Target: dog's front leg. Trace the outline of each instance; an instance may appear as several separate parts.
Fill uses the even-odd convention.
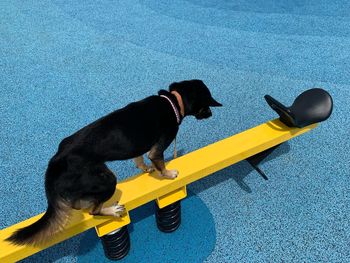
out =
[[[151,166],[149,166],[145,164],[143,156],[142,155],[133,159],[137,168],[141,169],[143,172],[148,173],[155,171],[153,170],[155,169]]]
[[[157,145],[152,148],[148,155],[149,158],[152,162],[157,171],[160,172],[160,175],[166,178],[170,179],[174,179],[178,176],[179,172],[176,170],[167,170],[165,166],[164,157],[162,149],[158,148],[159,146]]]

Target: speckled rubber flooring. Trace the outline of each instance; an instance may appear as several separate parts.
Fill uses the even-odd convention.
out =
[[[1,0],[0,6],[0,185],[1,200],[0,227],[4,228],[44,211],[46,207],[43,178],[47,163],[62,139],[92,121],[131,102],[156,93],[174,81],[196,78],[203,79],[215,97],[224,107],[214,109],[212,119],[198,122],[193,118],[186,118],[180,128],[177,145],[182,154],[186,153],[277,117],[264,101],[263,96],[268,93],[288,105],[301,92],[312,87],[322,87],[330,92],[334,100],[334,111],[330,119],[311,132],[290,141],[278,149],[260,166],[271,180],[265,181],[244,161],[188,186],[189,196],[183,203],[183,223],[174,234],[163,234],[156,229],[152,203],[133,211],[131,230],[132,249],[124,262],[350,262],[350,142],[350,3],[344,0],[279,1],[238,0],[234,1],[200,0],[172,0],[86,1],[45,0],[27,1]],[[22,262],[106,262],[99,241],[91,230],[28,258]],[[131,161],[108,163],[121,180],[137,173]],[[172,149],[166,152],[167,158],[171,158]]]

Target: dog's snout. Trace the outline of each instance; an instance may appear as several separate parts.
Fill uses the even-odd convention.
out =
[[[201,109],[197,115],[194,116],[198,119],[204,119],[208,118],[212,116],[212,112],[211,112],[210,108],[206,109]]]
[[[203,112],[203,116],[204,118],[208,118],[213,115],[212,114],[212,113],[209,107],[208,109],[204,109]]]

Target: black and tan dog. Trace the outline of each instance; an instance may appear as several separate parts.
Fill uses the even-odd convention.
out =
[[[190,80],[171,84],[168,91],[160,90],[158,94],[130,104],[92,123],[66,138],[61,142],[56,153],[49,162],[45,179],[45,187],[48,204],[47,210],[41,219],[29,226],[18,230],[6,240],[18,245],[23,245],[27,244],[38,245],[46,241],[53,235],[62,229],[67,222],[72,209],[90,209],[92,215],[100,215],[121,216],[124,212],[124,206],[116,204],[110,207],[102,207],[103,203],[113,196],[116,184],[116,177],[108,168],[104,162],[119,160],[124,160],[134,158],[137,167],[146,172],[152,171],[154,167],[161,176],[171,179],[177,178],[178,170],[166,170],[164,162],[163,153],[170,144],[174,140],[183,117],[191,115],[199,119],[209,118],[212,114],[209,108],[222,105],[214,100],[205,84],[200,80]],[[147,151],[153,167],[147,166],[144,162],[143,156]]]

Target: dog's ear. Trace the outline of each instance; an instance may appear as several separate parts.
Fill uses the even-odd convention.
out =
[[[170,84],[169,89],[170,92],[174,91],[178,91],[178,90],[181,86],[181,84],[177,82],[173,82],[175,83]]]
[[[218,102],[212,97],[210,92],[208,88],[202,80],[196,79],[192,80],[188,80],[177,82],[172,83],[169,87],[170,92],[174,91],[178,92],[181,96],[184,103],[185,111],[185,115],[194,115],[198,113],[202,108],[207,107],[218,107],[223,105]]]
[[[196,93],[192,86],[190,85],[192,81],[183,81],[179,82],[175,82],[171,84],[170,83],[169,90],[170,92],[175,91],[179,93],[182,99],[184,106],[185,115],[192,115],[194,112],[194,106],[193,104],[196,100]]]

